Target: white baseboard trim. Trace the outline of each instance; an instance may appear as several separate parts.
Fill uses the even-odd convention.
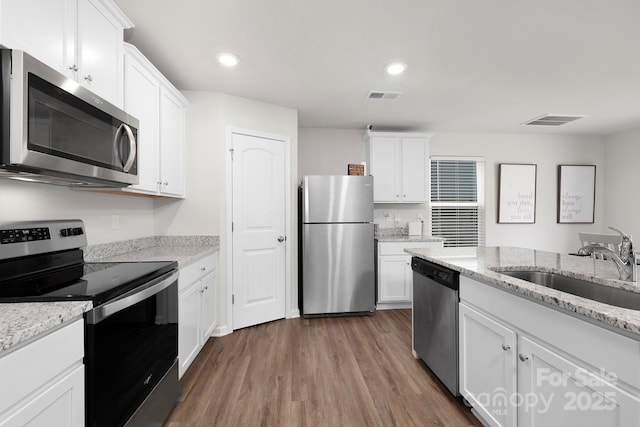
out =
[[[376,310],[401,309],[411,309],[412,307],[412,303],[410,302],[398,302],[396,303],[378,303],[376,307]]]
[[[294,318],[298,318],[300,317],[300,313],[299,309],[292,309],[291,311],[290,309],[289,315],[287,318],[291,319]]]
[[[226,325],[218,325],[214,330],[211,336],[214,337],[220,337],[231,334],[234,331],[229,330],[228,326]]]

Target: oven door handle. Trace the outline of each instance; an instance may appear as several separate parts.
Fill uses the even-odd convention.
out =
[[[166,274],[146,284],[142,289],[138,288],[124,295],[120,298],[116,300],[97,307],[87,313],[87,324],[97,324],[112,315],[118,312],[134,305],[158,293],[172,285],[178,278],[179,274],[177,270]]]

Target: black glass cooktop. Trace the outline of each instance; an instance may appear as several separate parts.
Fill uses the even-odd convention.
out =
[[[95,306],[125,293],[176,268],[178,263],[170,261],[150,262],[82,263],[77,263],[77,256],[57,256],[55,260],[38,257],[22,260],[22,265],[17,263],[0,265],[2,271],[0,279],[0,302],[76,300],[91,300]]]

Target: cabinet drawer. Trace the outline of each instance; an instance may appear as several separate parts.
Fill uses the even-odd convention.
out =
[[[403,255],[410,256],[403,250],[406,248],[438,248],[442,247],[442,242],[378,242],[378,255]]]
[[[190,284],[217,268],[217,254],[214,253],[198,260],[180,270],[179,287],[179,291],[184,290]]]
[[[74,365],[81,365],[84,354],[84,321],[80,319],[72,323],[42,337],[31,343],[8,354],[0,359],[0,373],[4,385],[0,389],[0,414],[18,402]]]

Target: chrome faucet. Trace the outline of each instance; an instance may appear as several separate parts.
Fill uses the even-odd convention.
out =
[[[586,245],[578,250],[578,255],[591,255],[598,252],[605,254],[612,259],[618,269],[621,280],[636,282],[637,280],[637,269],[633,241],[629,235],[614,227],[608,227],[608,228],[617,232],[622,236],[622,242],[620,248],[620,254],[617,254],[608,248],[600,245]]]

